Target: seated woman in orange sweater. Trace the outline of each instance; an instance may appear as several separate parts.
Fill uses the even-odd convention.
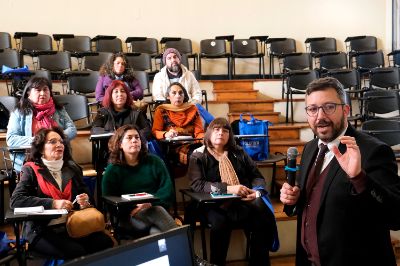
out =
[[[193,104],[188,102],[189,97],[185,88],[179,82],[173,82],[167,89],[167,103],[159,105],[155,111],[152,132],[156,139],[160,140],[163,139],[169,139],[181,136],[189,136],[198,139],[204,138],[204,130],[201,118],[196,106]],[[174,145],[171,151],[175,151],[175,154],[179,154],[179,162],[185,165],[187,164],[187,155],[201,144],[198,143]]]

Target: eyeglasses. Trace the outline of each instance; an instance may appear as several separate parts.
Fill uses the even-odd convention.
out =
[[[317,116],[318,113],[320,108],[323,110],[326,115],[330,115],[334,113],[336,110],[336,108],[339,104],[339,106],[343,106],[346,104],[332,103],[326,103],[320,106],[312,105],[306,107],[305,109],[307,114],[312,117]]]
[[[46,142],[47,143],[52,145],[56,145],[57,143],[61,143],[59,144],[63,145],[65,144],[63,139],[51,139]]]

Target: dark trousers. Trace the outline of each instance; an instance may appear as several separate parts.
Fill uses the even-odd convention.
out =
[[[231,231],[236,228],[242,228],[248,232],[251,232],[250,245],[250,265],[270,266],[269,255],[269,250],[272,240],[271,226],[273,218],[261,198],[250,201],[236,201],[228,203],[224,203],[218,207],[216,207],[206,210],[206,216],[211,227],[210,234],[210,262],[219,265],[225,265],[225,262],[230,241]]]
[[[113,241],[108,235],[103,232],[95,232],[86,237],[80,238],[70,238],[66,231],[59,228],[56,229],[48,228],[30,245],[32,249],[46,256],[56,259],[62,259],[67,260],[90,254],[113,247]]]

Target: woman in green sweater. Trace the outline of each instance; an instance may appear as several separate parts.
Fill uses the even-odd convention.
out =
[[[119,196],[126,194],[145,192],[152,194],[160,200],[158,202],[137,204],[133,209],[122,210],[120,219],[122,228],[127,230],[127,233],[136,238],[146,235],[166,231],[176,227],[176,223],[166,210],[172,205],[174,189],[168,171],[163,161],[156,156],[148,154],[145,139],[140,135],[138,126],[132,125],[126,125],[119,128],[109,142],[110,158],[110,163],[104,173],[102,183],[102,191],[104,196]]]

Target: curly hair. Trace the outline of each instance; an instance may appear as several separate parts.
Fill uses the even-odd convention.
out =
[[[139,163],[143,161],[147,156],[148,152],[147,145],[147,141],[140,132],[140,129],[135,125],[128,124],[121,127],[116,130],[114,134],[109,141],[108,146],[110,151],[109,162],[113,164],[125,165],[127,164],[125,156],[123,151],[120,147],[123,139],[125,135],[128,130],[136,130],[140,137],[141,144],[141,148],[138,157]]]
[[[114,108],[114,104],[112,100],[112,91],[118,87],[122,87],[124,90],[127,96],[125,105],[124,107],[128,109],[129,108],[131,108],[132,102],[133,102],[132,97],[127,86],[124,81],[118,80],[113,80],[107,89],[106,89],[104,97],[102,102],[102,106],[108,108]]]
[[[62,128],[58,127],[53,127],[49,128],[43,128],[38,131],[34,137],[34,138],[31,145],[31,150],[27,158],[27,161],[30,161],[40,163],[43,153],[44,146],[46,142],[46,136],[51,132],[55,132],[60,135],[63,141],[64,145],[64,149],[63,158],[64,162],[69,161],[73,161],[70,150],[70,145],[64,133]]]
[[[172,82],[174,83],[171,83],[168,87],[166,91],[166,94],[167,96],[168,97],[171,90],[172,86],[179,86],[182,90],[184,94],[184,99],[183,101],[184,103],[189,101],[189,96],[187,91],[183,85],[181,83],[177,82]],[[167,103],[171,103],[169,99],[167,98],[166,102]]]
[[[228,121],[225,118],[219,117],[213,120],[208,126],[204,136],[204,143],[206,147],[214,148],[211,142],[211,136],[214,129],[215,128],[223,128],[229,130],[229,138],[227,143],[224,148],[224,150],[236,150],[238,147],[235,141],[233,131],[231,126]]]
[[[27,115],[33,111],[34,107],[32,103],[28,98],[31,90],[33,88],[41,88],[45,86],[49,87],[50,95],[51,99],[52,97],[56,108],[57,109],[59,110],[63,108],[61,104],[59,104],[53,96],[52,88],[52,84],[51,83],[47,78],[41,77],[32,77],[27,83],[24,88],[22,96],[18,103],[17,108],[21,114],[23,114]]]
[[[119,53],[114,53],[109,59],[108,61],[103,64],[100,68],[99,72],[100,76],[109,76],[112,80],[116,80],[116,76],[113,70],[114,66],[114,62],[119,56],[124,61],[125,69],[123,73],[122,72],[123,77],[123,81],[131,82],[131,81],[135,80],[135,79],[132,68],[130,67],[129,62],[125,54],[121,52],[117,52]]]

